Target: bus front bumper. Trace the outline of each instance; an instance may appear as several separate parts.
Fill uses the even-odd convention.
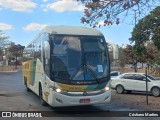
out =
[[[67,95],[55,92],[55,91],[50,92],[48,100],[49,100],[48,102],[50,106],[55,107],[71,106],[87,105],[99,104],[104,103],[110,102],[111,98],[111,89],[109,90],[104,92],[100,94],[94,95],[88,95],[90,96],[85,95],[76,95],[70,96],[72,95]],[[82,92],[80,93],[82,94]]]

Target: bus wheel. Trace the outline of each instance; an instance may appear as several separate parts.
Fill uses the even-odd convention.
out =
[[[31,91],[26,85],[26,88],[27,92],[31,92]]]
[[[39,90],[39,95],[41,103],[44,107],[45,106],[48,104],[43,100],[43,96],[42,87],[40,85]]]
[[[31,91],[27,86],[27,79],[28,78],[24,77],[24,83],[26,87],[26,91],[28,92],[32,92]]]

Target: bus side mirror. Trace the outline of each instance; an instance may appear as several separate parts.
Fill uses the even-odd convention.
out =
[[[48,41],[45,41],[44,44],[45,57],[45,59],[50,59],[50,45]]]

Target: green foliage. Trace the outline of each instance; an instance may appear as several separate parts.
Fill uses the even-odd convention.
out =
[[[126,64],[133,64],[136,60],[134,57],[133,51],[133,47],[130,45],[125,46],[124,48],[120,48],[120,55],[119,62],[121,67],[122,67]]]
[[[8,39],[10,37],[6,36],[0,29],[0,62],[3,58],[3,44],[4,40]]]
[[[145,60],[146,56],[142,53],[147,50],[144,48],[139,47],[135,45],[131,46],[133,45],[128,45],[122,48],[120,48],[120,52],[119,63],[120,67],[124,67],[125,64],[132,64],[136,66],[138,62],[144,63],[145,61],[146,63],[146,58]],[[136,67],[134,68],[135,72],[137,72],[137,68]],[[141,51],[142,52],[137,52],[137,51]]]
[[[152,41],[158,49],[159,51],[160,49],[160,7],[155,8],[149,15],[148,15],[139,21],[138,23],[133,30],[132,34],[132,38],[131,36],[130,41],[135,43],[135,45],[140,47],[144,46],[144,45],[147,41],[149,41],[147,42]]]
[[[1,45],[4,41],[5,40],[9,38],[10,37],[6,36],[0,29],[0,48],[1,46]]]
[[[0,62],[2,59],[3,55],[3,51],[0,47]]]
[[[12,44],[9,49],[9,51],[12,55],[16,57],[21,56],[22,56],[23,51],[25,47],[20,45],[19,43],[18,45]]]
[[[158,7],[153,11],[151,12],[150,16],[150,20],[151,28],[150,26],[151,31],[152,35],[151,33],[152,37],[151,35],[152,39],[152,40],[158,49],[159,51],[160,49],[160,7]]]
[[[10,53],[8,52],[6,55],[6,59],[11,60],[13,60],[14,56]]]
[[[158,7],[151,11],[150,14],[140,20],[133,30],[132,34],[132,38],[131,36],[130,41],[134,43],[133,51],[139,58],[140,61],[142,57],[143,58],[142,62],[147,62],[152,66],[159,64],[160,58],[160,52],[159,54],[160,48],[160,7]]]
[[[12,53],[10,54],[16,58],[12,58],[12,60],[15,59],[16,61],[15,67],[17,70],[17,57],[18,57],[22,56],[23,52],[23,51],[25,47],[20,45],[21,44],[15,45],[16,44],[11,44],[10,49],[9,47],[9,52]]]

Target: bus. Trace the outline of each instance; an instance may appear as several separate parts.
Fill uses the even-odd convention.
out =
[[[47,104],[53,107],[73,106],[86,105],[90,105],[110,102],[111,98],[110,79],[110,65],[108,47],[104,37],[102,33],[95,29],[86,27],[74,26],[47,26],[38,34],[36,38],[31,41],[25,49],[23,54],[25,59],[22,64],[23,80],[26,87],[27,91],[32,91],[38,95],[43,106]]]

